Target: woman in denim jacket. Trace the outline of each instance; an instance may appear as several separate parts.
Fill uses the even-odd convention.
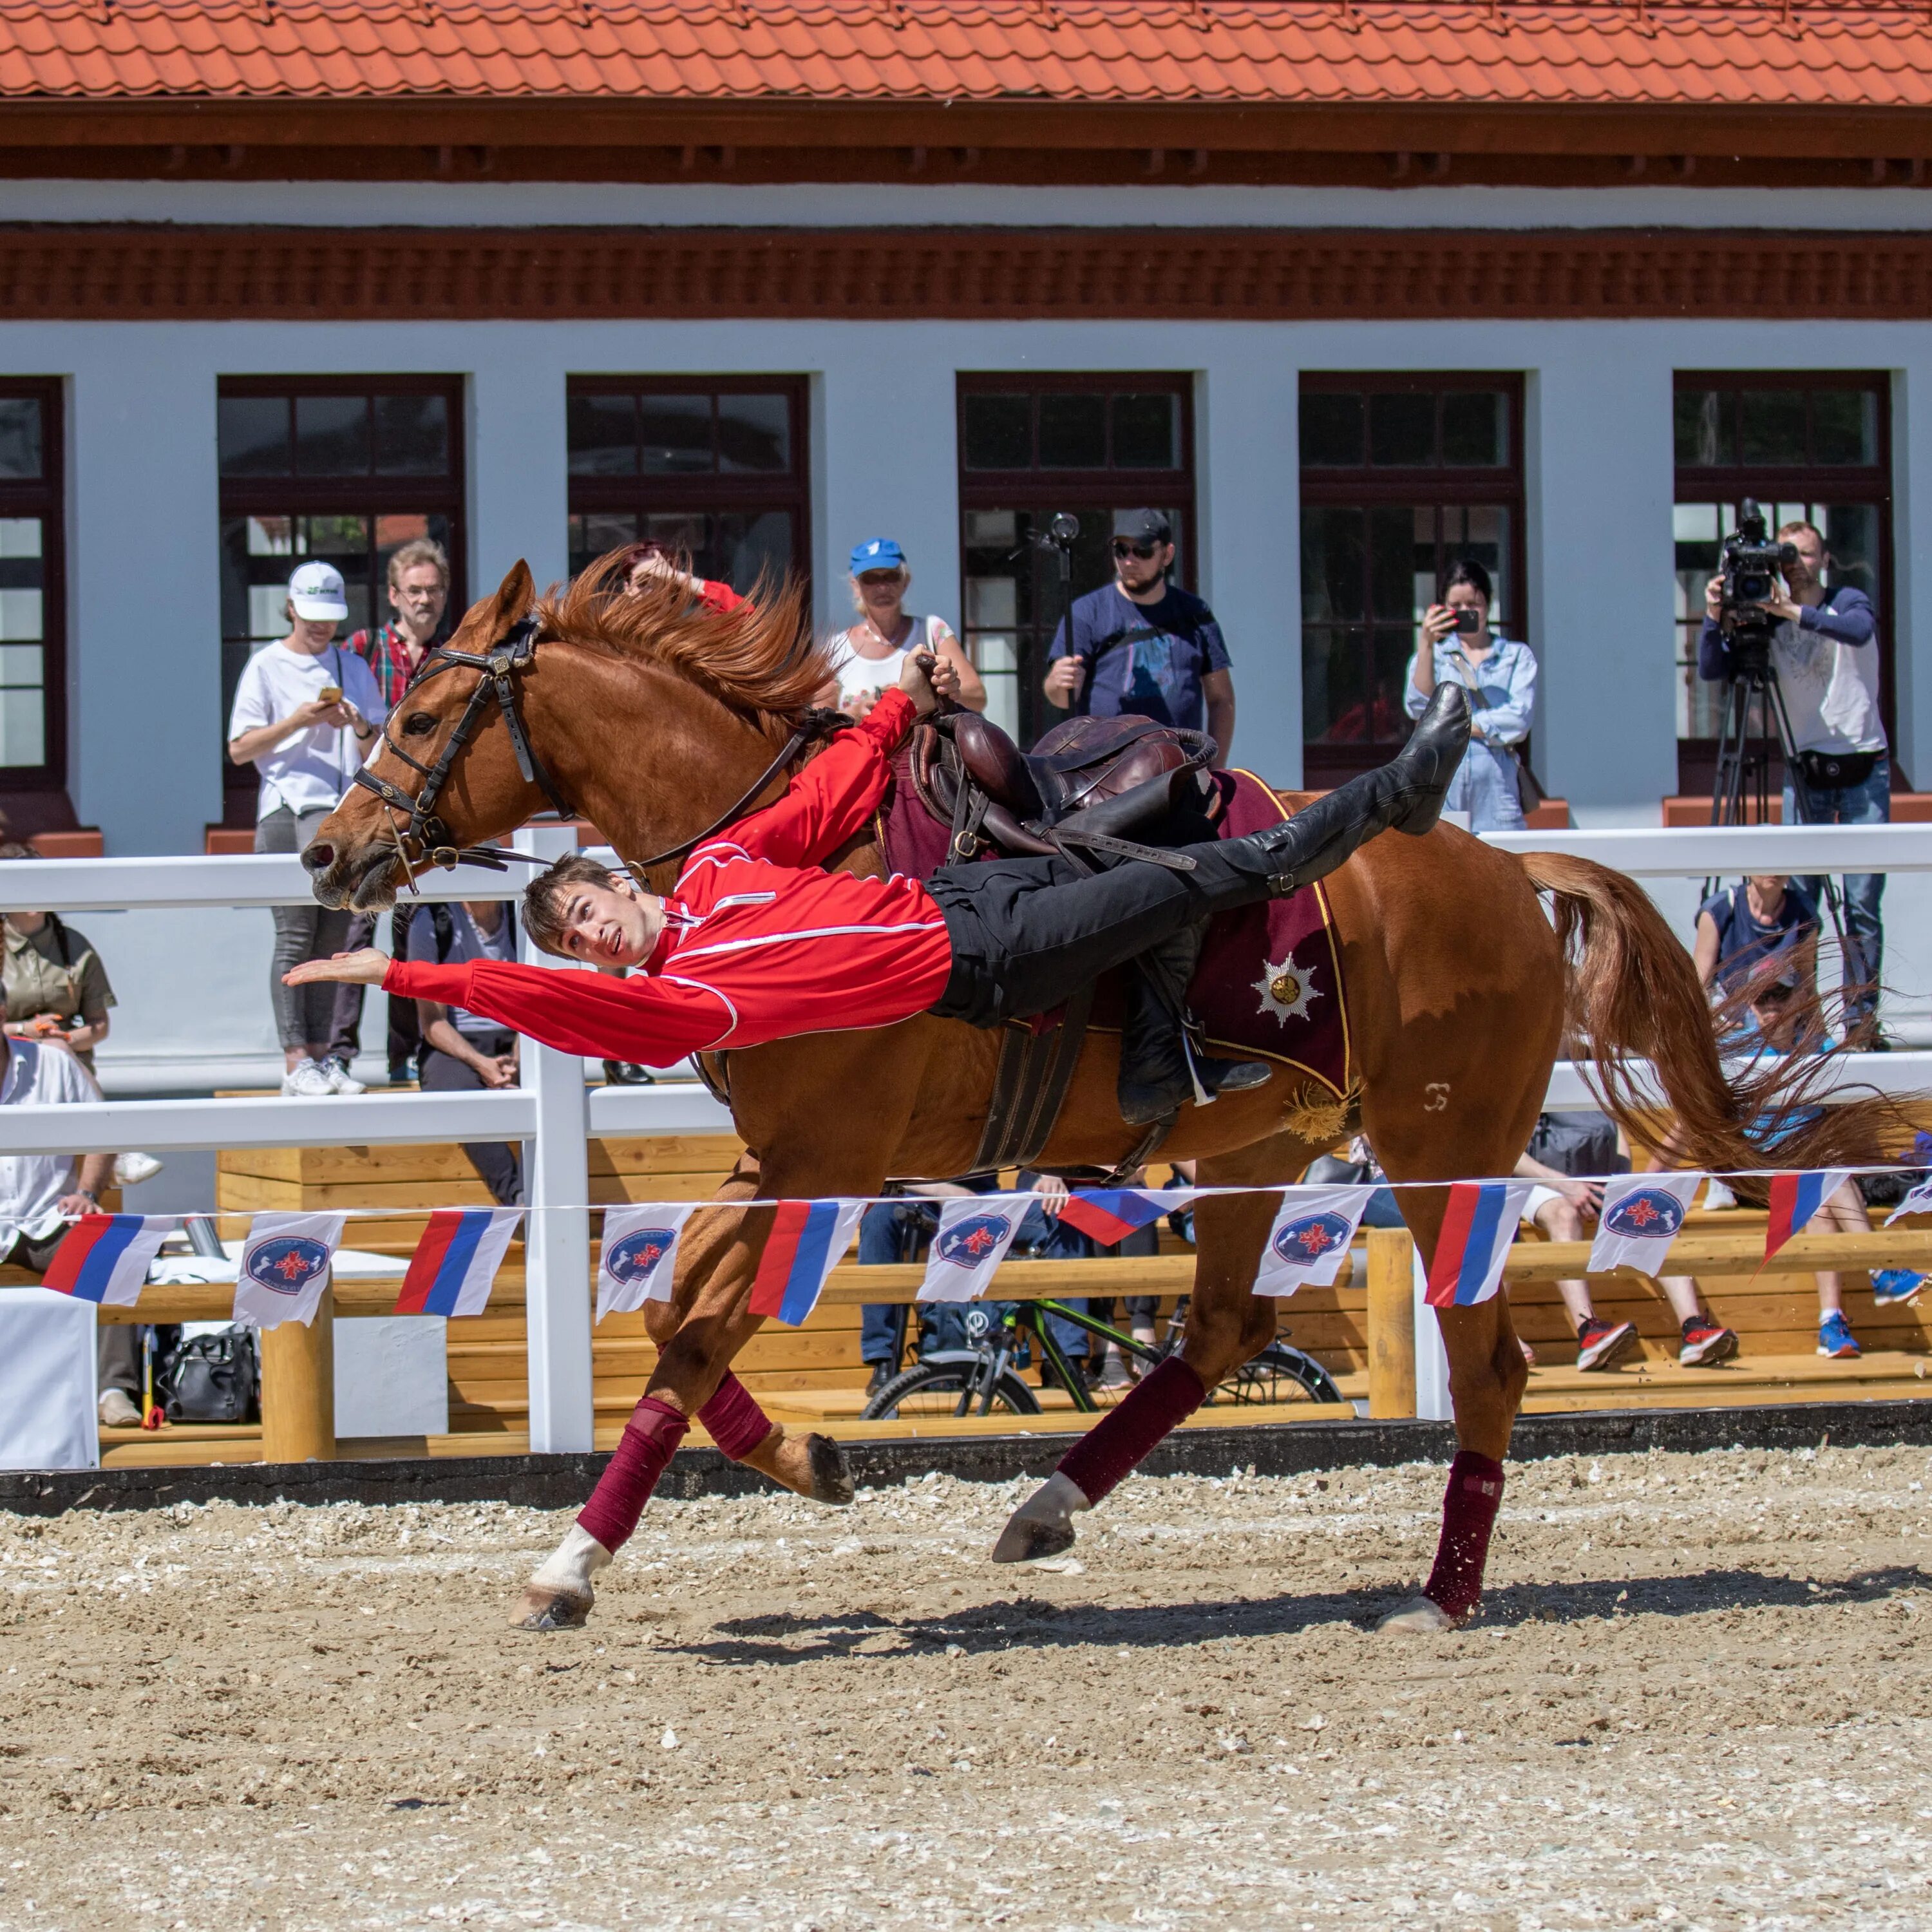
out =
[[[1533,717],[1538,667],[1527,646],[1499,638],[1490,628],[1492,582],[1482,564],[1466,559],[1454,567],[1441,602],[1430,607],[1422,621],[1422,645],[1412,660],[1404,692],[1405,708],[1410,718],[1420,718],[1441,681],[1458,681],[1468,690],[1474,716],[1469,749],[1445,796],[1445,810],[1468,812],[1472,831],[1521,830],[1526,824],[1521,800],[1520,746],[1528,736]],[[1458,630],[1459,616],[1466,610],[1475,613],[1476,628]]]

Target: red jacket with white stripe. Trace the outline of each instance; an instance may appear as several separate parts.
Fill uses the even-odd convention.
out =
[[[952,967],[951,947],[940,910],[916,880],[901,876],[869,880],[816,868],[866,824],[886,788],[889,759],[914,715],[909,698],[890,692],[856,729],[843,732],[796,777],[783,798],[694,850],[666,900],[664,931],[642,970],[628,978],[487,960],[450,965],[393,962],[382,982],[388,992],[459,1006],[567,1052],[664,1066],[698,1051],[750,1046],[804,1033],[884,1027],[925,1010],[941,995]]]

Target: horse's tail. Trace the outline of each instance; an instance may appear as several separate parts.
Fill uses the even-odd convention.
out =
[[[1676,1159],[1686,1166],[1718,1171],[1859,1166],[1882,1162],[1911,1134],[1902,1108],[1870,1089],[1821,1105],[1821,1093],[1834,1083],[1828,1054],[1768,1057],[1728,1076],[1719,1054],[1712,1010],[1690,957],[1646,892],[1628,876],[1580,857],[1532,852],[1521,860],[1533,884],[1551,895],[1554,928],[1566,961],[1566,1040],[1604,1109],[1634,1140],[1654,1145],[1660,1137],[1657,1094],[1674,1116]],[[1646,1060],[1652,1070],[1649,1091],[1634,1063]]]

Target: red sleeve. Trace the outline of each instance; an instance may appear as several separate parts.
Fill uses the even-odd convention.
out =
[[[825,751],[805,766],[782,800],[743,820],[716,844],[737,847],[752,856],[782,866],[803,866],[820,863],[865,826],[884,794],[890,774],[889,759],[916,715],[909,697],[895,689],[885,694],[860,727],[839,733]]]
[[[639,975],[622,980],[598,974],[484,960],[453,965],[392,961],[382,984],[387,992],[462,1006],[564,1052],[664,1067],[712,1046],[731,1030],[736,1018],[719,995],[692,982]]]
[[[721,614],[728,613],[740,607],[747,601],[722,581],[704,580],[699,594],[700,603],[710,610]]]

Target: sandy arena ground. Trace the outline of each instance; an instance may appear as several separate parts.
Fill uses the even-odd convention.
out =
[[[1927,1569],[1925,1450],[1612,1457],[1514,1467],[1480,1622],[1454,1637],[1378,1639],[1365,1628],[1425,1567],[1442,1480],[1432,1466],[1280,1480],[1137,1480],[1111,1500],[1058,1571],[994,1570],[984,1553],[1017,1493],[932,1478],[832,1514],[786,1498],[655,1506],[583,1634],[514,1636],[504,1615],[522,1576],[568,1519],[505,1507],[177,1508],[167,1514],[0,1521],[0,1924],[8,1928],[773,1927],[1474,1928],[1932,1926],[1932,1572]]]

